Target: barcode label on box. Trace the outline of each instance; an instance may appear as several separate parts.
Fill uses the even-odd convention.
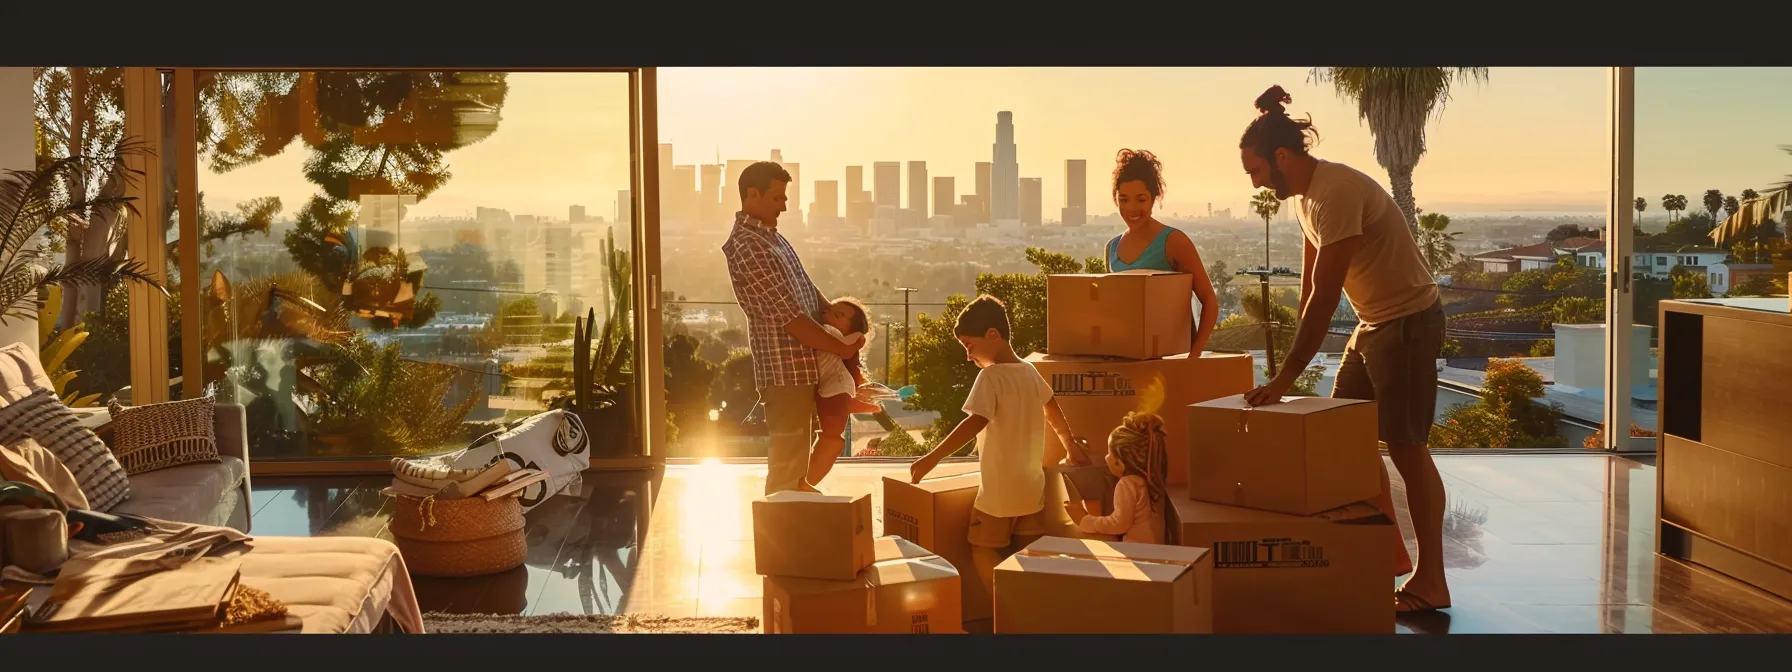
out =
[[[930,634],[930,627],[927,613],[911,614],[911,634]]]
[[[897,536],[917,544],[921,543],[919,521],[915,517],[886,508],[884,512],[884,536]]]
[[[1320,568],[1329,567],[1329,560],[1325,557],[1323,547],[1304,541],[1283,538],[1252,541],[1222,541],[1214,543],[1215,569],[1258,568]]]
[[[1094,371],[1079,373],[1061,373],[1052,375],[1051,383],[1055,396],[1132,396],[1136,394],[1131,380],[1118,373]]]

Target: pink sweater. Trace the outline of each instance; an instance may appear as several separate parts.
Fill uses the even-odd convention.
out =
[[[1106,516],[1087,515],[1079,523],[1080,530],[1086,533],[1121,535],[1122,541],[1138,543],[1163,543],[1163,518],[1160,512],[1154,511],[1150,504],[1148,487],[1142,476],[1128,475],[1119,480],[1115,487],[1113,514]]]

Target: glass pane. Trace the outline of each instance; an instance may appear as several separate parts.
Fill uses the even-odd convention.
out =
[[[197,76],[206,381],[221,397],[247,406],[252,449],[258,459],[368,457],[429,452],[464,445],[489,431],[552,407],[574,408],[574,330],[593,332],[593,390],[583,412],[597,458],[637,454],[633,314],[628,299],[633,282],[628,77],[623,73],[360,72],[201,72]]]
[[[1321,135],[1314,155],[1358,168],[1404,199],[1429,226],[1417,234],[1449,313],[1449,343],[1438,389],[1437,422],[1456,417],[1478,429],[1457,431],[1439,445],[1474,448],[1579,446],[1595,429],[1603,402],[1597,390],[1565,390],[1552,357],[1556,324],[1602,320],[1584,304],[1599,299],[1597,271],[1575,267],[1575,249],[1601,234],[1609,172],[1604,68],[1493,68],[1484,79],[1452,77],[1447,110],[1439,102],[1420,126],[1392,127],[1360,120],[1358,101],[1308,68],[1015,68],[677,69],[661,70],[659,96],[668,386],[678,430],[672,456],[764,456],[766,432],[753,411],[757,400],[743,321],[719,250],[741,198],[734,180],[756,160],[779,162],[793,178],[778,226],[825,297],[858,297],[879,334],[860,355],[867,378],[897,389],[913,384],[916,396],[883,404],[889,417],[855,416],[846,453],[903,455],[954,425],[974,372],[949,330],[963,298],[990,291],[1012,303],[1019,355],[1043,348],[1042,270],[1102,269],[1106,244],[1125,229],[1113,191],[1114,156],[1123,147],[1151,150],[1163,162],[1166,188],[1153,217],[1189,235],[1215,285],[1218,319],[1207,349],[1252,352],[1262,381],[1270,343],[1280,359],[1292,343],[1299,304],[1303,242],[1292,199],[1258,211],[1257,192],[1241,169],[1237,139],[1253,116],[1248,105],[1272,84],[1291,93],[1294,116],[1312,116]],[[1357,315],[1343,301],[1302,391],[1328,395]],[[1481,398],[1491,359],[1495,374],[1524,383],[1509,412]],[[746,109],[733,102],[739,91],[778,90],[783,98],[812,104]],[[866,451],[898,425],[914,432],[900,447]],[[1388,169],[1377,143],[1417,149]],[[1078,105],[1062,105],[1064,91],[1077,91]],[[1140,109],[1136,91],[1158,96]],[[1561,302],[1578,311],[1556,319]],[[1560,275],[1561,287],[1535,284]]]
[[[1792,270],[1792,249],[1785,246],[1784,211],[1765,212],[1751,229],[1719,246],[1709,234],[1743,204],[1779,191],[1792,173],[1792,157],[1788,157],[1784,118],[1770,100],[1792,82],[1792,68],[1738,67],[1734,68],[1636,68],[1635,189],[1640,227],[1632,270],[1638,355],[1633,363],[1636,387],[1632,394],[1636,428],[1632,436],[1653,436],[1658,427],[1655,415],[1659,304],[1662,299],[1785,295],[1787,273]],[[1740,95],[1769,97],[1760,104],[1707,106],[1690,102]]]
[[[38,68],[34,74],[38,166],[70,157],[91,157],[86,170],[74,172],[44,195],[58,207],[124,197],[126,181],[133,178],[111,161],[124,141],[124,68],[50,68]],[[102,282],[50,287],[44,294],[37,334],[40,357],[61,398],[71,407],[100,407],[130,385],[129,302],[126,282],[114,276]],[[45,265],[64,267],[100,259],[124,259],[127,251],[125,210],[117,207],[85,208],[85,227],[55,223],[40,232],[26,247],[43,249]],[[147,139],[132,137],[131,141],[142,145]]]

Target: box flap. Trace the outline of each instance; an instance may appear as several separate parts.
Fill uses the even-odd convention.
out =
[[[849,504],[858,498],[838,495],[827,495],[820,493],[789,490],[777,492],[760,498],[758,501],[768,503],[790,503],[794,502],[815,503],[826,503]]]
[[[1354,405],[1373,403],[1368,401],[1325,397],[1283,397],[1281,402],[1264,406],[1252,407],[1246,402],[1243,395],[1234,395],[1195,404],[1193,406],[1205,408],[1300,415],[1307,415]]]
[[[1191,547],[1081,539],[1047,536],[1037,540],[1023,549],[1021,553],[1036,556],[1055,556],[1096,560],[1111,560],[1187,566],[1195,565],[1208,553],[1208,549]]]
[[[935,553],[924,548],[899,536],[887,535],[875,538],[873,554],[874,562],[880,562],[912,558],[922,558],[935,555]]]
[[[1172,271],[1165,271],[1150,269],[1135,269],[1133,270],[1104,273],[1079,273],[1051,274],[1047,277],[1094,278],[1120,276],[1156,276],[1185,275],[1189,274]]]
[[[907,478],[899,478],[888,476],[882,477],[886,484],[894,483],[936,494],[980,486],[980,472],[972,472],[966,474],[924,479],[918,484],[910,483]]]
[[[1166,356],[1155,360],[1140,360],[1109,356],[1063,355],[1055,355],[1046,353],[1034,352],[1025,358],[1027,362],[1035,364],[1152,364],[1159,361],[1170,360],[1185,360],[1189,358],[1188,353],[1184,353]]]
[[[960,573],[948,562],[935,554],[920,558],[901,558],[878,562],[862,572],[863,584],[870,586],[880,586],[943,579],[957,579]]]
[[[1217,524],[1274,522],[1279,523],[1300,522],[1342,524],[1391,524],[1390,520],[1374,506],[1364,502],[1355,503],[1308,516],[1304,516],[1191,500],[1188,487],[1174,487],[1166,492],[1166,498],[1172,501],[1178,515],[1183,523],[1200,523]]]

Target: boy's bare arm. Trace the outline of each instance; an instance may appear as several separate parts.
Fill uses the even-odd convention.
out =
[[[1062,451],[1069,456],[1071,461],[1076,464],[1088,464],[1087,459],[1076,445],[1074,434],[1066,416],[1057,401],[1055,397],[1047,401],[1045,408],[1046,420],[1060,441]],[[1058,462],[1052,459],[1053,455],[1047,454],[1046,461],[1048,465]]]
[[[975,438],[988,424],[988,419],[978,415],[970,415],[963,420],[933,449],[926,455],[916,460],[911,466],[912,482],[917,483],[925,477],[943,458],[952,454]]]

